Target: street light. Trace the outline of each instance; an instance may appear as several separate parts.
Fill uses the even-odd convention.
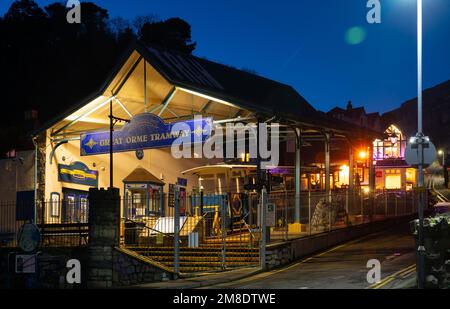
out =
[[[422,40],[422,0],[417,0],[417,56],[418,54],[417,65],[418,79],[417,83],[418,99],[418,133],[416,134],[416,138],[418,149],[418,154],[419,162],[418,167],[419,171],[418,180],[418,186],[420,190],[419,195],[419,219],[418,242],[418,289],[424,289],[424,271],[425,251],[423,230],[424,222],[424,198],[422,189],[424,186],[424,173],[423,168],[424,164],[423,150],[426,143],[425,137],[423,133],[422,114]]]
[[[444,168],[445,164],[445,152],[443,150],[439,150],[438,153],[439,156],[442,156],[442,165]]]

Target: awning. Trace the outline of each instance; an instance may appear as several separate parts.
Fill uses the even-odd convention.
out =
[[[234,169],[256,169],[257,165],[233,165],[222,164],[218,165],[210,165],[202,166],[190,169],[182,172],[183,175],[193,175],[201,173],[215,173],[227,171]]]
[[[123,181],[125,183],[148,183],[160,185],[164,186],[166,184],[154,175],[147,170],[141,167],[137,167],[134,171],[129,174]]]

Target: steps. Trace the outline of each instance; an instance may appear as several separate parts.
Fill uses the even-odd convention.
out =
[[[440,190],[434,189],[431,190],[435,193],[438,200],[440,202],[444,203],[449,202],[449,201],[448,197],[444,194],[442,193],[449,193],[445,191],[447,190],[441,190],[444,192],[440,192]]]
[[[201,272],[215,271],[223,269],[222,260],[222,246],[221,242],[211,241],[206,240],[200,247],[196,248],[180,247],[180,272],[184,273]],[[250,248],[247,243],[227,240],[225,259],[225,264],[226,268],[233,268],[250,266],[259,264],[259,248]],[[171,268],[174,266],[174,252],[173,247],[128,247],[128,249],[140,255],[162,264]]]

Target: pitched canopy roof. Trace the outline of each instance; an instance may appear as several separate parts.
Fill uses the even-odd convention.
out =
[[[114,97],[113,115],[127,119],[144,111],[144,97],[148,102],[148,109],[167,121],[186,118],[199,113],[211,115],[215,120],[254,116],[260,114],[268,118],[273,116],[309,127],[330,130],[363,137],[373,136],[374,132],[346,124],[326,116],[323,112],[317,111],[292,87],[257,75],[197,57],[135,42],[130,47],[101,88],[89,98],[71,107],[68,111],[49,122],[33,134],[35,135],[51,127],[53,136],[61,135],[65,137],[89,130],[105,130],[108,125],[109,105],[107,101]],[[144,91],[144,77],[146,73],[148,92]]]
[[[139,166],[132,172],[122,181],[125,183],[148,183],[160,185],[165,185],[165,183],[157,177],[147,170],[142,167]]]
[[[317,112],[301,95],[290,86],[241,70],[194,56],[156,48],[152,46],[147,46],[142,50],[149,62],[167,79],[174,84],[204,93],[237,104],[244,108],[266,113],[296,116],[304,118],[317,117]]]

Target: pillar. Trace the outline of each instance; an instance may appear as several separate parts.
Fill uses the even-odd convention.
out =
[[[301,135],[301,130],[298,128],[296,128],[296,139],[295,162],[295,223],[300,223],[300,209],[301,205],[300,201],[301,187]]]
[[[353,146],[352,146],[349,141],[349,177],[348,198],[348,203],[347,210],[348,214],[350,213],[350,209],[353,209],[354,197],[354,183],[355,185],[354,178],[355,175],[354,170],[354,155]]]
[[[88,259],[87,264],[88,268],[87,279],[87,288],[109,288],[113,286],[113,248],[119,246],[120,236],[120,191],[116,188],[110,188],[108,189],[90,189],[89,194],[89,230]]]
[[[325,190],[327,198],[328,201],[331,202],[331,195],[330,174],[330,135],[329,133],[325,133]]]
[[[375,167],[373,163],[373,146],[369,147],[368,161],[369,171],[369,188],[371,193],[373,193],[375,189]]]

